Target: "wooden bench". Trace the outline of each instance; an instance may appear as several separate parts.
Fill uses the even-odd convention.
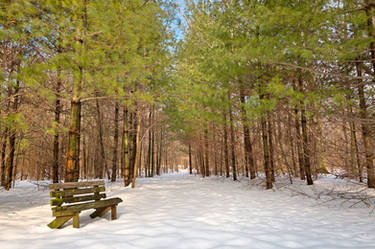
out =
[[[102,216],[111,210],[111,219],[113,220],[117,218],[117,205],[123,201],[119,198],[112,198],[106,199],[105,190],[104,181],[91,181],[87,182],[77,182],[57,183],[49,185],[51,201],[50,201],[52,209],[52,216],[57,218],[47,225],[51,228],[59,228],[72,218],[73,218],[73,228],[79,228],[79,213],[84,210],[95,209],[95,211],[89,216],[92,218]]]

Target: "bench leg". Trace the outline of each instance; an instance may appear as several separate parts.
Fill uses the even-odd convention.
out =
[[[48,228],[49,227],[53,229],[60,228],[62,226],[73,217],[71,216],[59,216],[61,217],[56,217],[52,222],[48,224]]]
[[[113,205],[112,207],[111,205],[111,220],[113,220],[117,219],[117,205]]]
[[[73,217],[73,228],[79,228],[80,226],[79,217],[79,213],[75,213]]]
[[[100,216],[100,217],[104,215],[106,213],[112,208],[110,207],[106,207],[104,208],[99,208],[95,210],[91,215],[90,213],[90,217],[93,218]]]

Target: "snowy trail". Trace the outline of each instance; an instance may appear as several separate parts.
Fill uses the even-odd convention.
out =
[[[80,214],[81,229],[73,229],[70,222],[61,230],[51,230],[45,225],[52,220],[48,194],[48,190],[38,191],[23,183],[16,189],[9,192],[0,192],[0,249],[26,248],[30,249],[37,248],[127,248],[184,248],[188,249],[199,248],[273,248],[277,249],[290,248],[358,248],[375,249],[375,215],[369,215],[370,210],[363,208],[352,209],[317,205],[316,201],[299,196],[292,197],[284,193],[247,188],[244,184],[225,182],[215,179],[202,179],[184,174],[174,174],[151,179],[138,179],[136,189],[123,189],[118,182],[108,186],[108,196],[117,196],[125,200],[118,208],[118,220],[109,221],[109,216],[92,220],[88,216],[90,210]]]

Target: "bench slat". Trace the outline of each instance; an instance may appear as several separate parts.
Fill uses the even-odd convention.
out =
[[[69,197],[52,199],[50,202],[51,204],[51,206],[60,206],[64,203],[74,203],[88,201],[95,200],[99,200],[103,198],[106,198],[106,194],[96,194],[94,195],[89,195],[74,197]]]
[[[92,187],[92,188],[74,189],[68,189],[60,191],[61,190],[52,190],[50,193],[50,197],[71,197],[76,195],[92,193],[99,192],[105,192],[105,187]]]
[[[108,199],[86,203],[78,204],[52,208],[53,214],[53,216],[62,216],[71,215],[78,212],[89,209],[101,208],[119,204],[123,201],[119,198],[111,198],[109,199]]]
[[[104,185],[104,181],[102,180],[98,181],[94,181],[82,182],[71,182],[61,183],[49,184],[49,188],[50,190],[61,189],[69,189],[81,187],[99,186],[100,186]]]

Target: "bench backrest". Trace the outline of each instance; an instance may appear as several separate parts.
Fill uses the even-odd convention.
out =
[[[81,202],[96,201],[106,197],[105,193],[100,192],[105,192],[104,181],[89,181],[87,182],[77,182],[57,183],[49,185],[50,193],[51,201],[50,199],[51,206],[61,206],[65,203],[76,203]]]

